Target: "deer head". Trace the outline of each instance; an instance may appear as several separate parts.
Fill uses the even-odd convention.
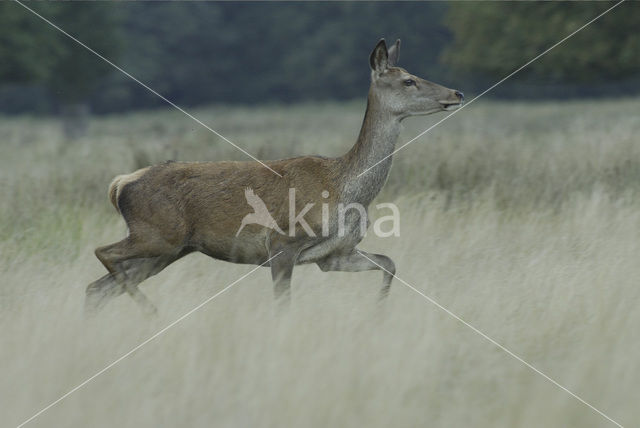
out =
[[[370,94],[374,96],[381,107],[402,119],[411,116],[426,115],[445,110],[455,110],[463,104],[464,98],[462,93],[423,79],[412,74],[402,68],[396,66],[399,57],[400,39],[388,50],[385,42],[382,38],[376,46],[370,56],[370,63],[372,71],[372,80]]]

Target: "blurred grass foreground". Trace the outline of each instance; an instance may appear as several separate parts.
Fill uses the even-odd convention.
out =
[[[640,325],[640,144],[639,98],[529,103],[480,101],[398,153],[380,202],[396,202],[401,210],[401,236],[385,239],[368,236],[361,246],[368,250],[384,249],[398,264],[398,275],[624,425],[638,420]],[[370,426],[480,426],[610,426],[608,421],[395,281],[388,301],[380,308],[376,304],[380,273],[323,273],[315,266],[303,266],[293,274],[293,308],[286,316],[275,316],[268,271],[259,270],[208,305],[33,421],[30,426],[104,427],[181,426]],[[161,160],[244,160],[242,154],[177,111],[170,109],[91,118],[86,135],[68,141],[54,118],[22,116],[0,118],[0,368],[3,423],[14,426],[249,270],[192,254],[141,285],[160,310],[159,320],[147,321],[128,297],[115,300],[94,321],[82,319],[84,286],[104,273],[92,249],[124,237],[125,226],[108,201],[107,186],[112,177]],[[305,154],[340,155],[356,140],[365,102],[327,103],[247,108],[221,106],[201,109],[194,114],[259,158],[270,159]],[[400,144],[443,117],[436,116],[408,120]]]

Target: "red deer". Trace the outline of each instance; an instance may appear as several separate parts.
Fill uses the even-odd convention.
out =
[[[108,274],[87,286],[86,307],[89,312],[102,306],[111,298],[126,292],[147,311],[152,312],[156,309],[138,289],[138,284],[187,254],[197,251],[217,259],[244,264],[265,264],[271,268],[275,297],[288,302],[294,265],[316,263],[322,271],[348,271],[383,270],[382,296],[387,296],[395,269],[394,262],[387,255],[366,253],[355,248],[363,238],[362,220],[367,226],[366,209],[383,187],[392,163],[391,156],[404,119],[411,116],[430,114],[459,107],[464,101],[462,93],[422,79],[397,66],[400,44],[399,39],[389,50],[382,39],[370,55],[371,79],[367,108],[356,144],[343,156],[332,158],[305,156],[266,162],[280,177],[257,162],[168,162],[116,177],[109,188],[110,199],[127,224],[129,232],[125,240],[95,249],[96,256],[108,270]],[[257,196],[264,204],[250,201],[262,211],[267,207],[270,227],[242,220],[255,217],[245,195]],[[360,204],[365,210],[347,210],[340,215],[342,233],[338,233],[338,205]],[[358,178],[358,174],[385,157],[375,168]],[[290,193],[295,194],[295,202],[291,201]],[[359,250],[375,263],[360,255]]]

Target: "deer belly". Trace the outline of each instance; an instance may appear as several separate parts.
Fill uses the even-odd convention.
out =
[[[233,237],[211,237],[211,239],[206,239],[202,240],[199,246],[199,251],[209,256],[220,260],[243,264],[261,264],[268,260],[269,256],[264,237],[253,236],[249,239],[245,238],[244,239]]]

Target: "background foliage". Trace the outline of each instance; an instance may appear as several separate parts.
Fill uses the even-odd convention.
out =
[[[362,96],[368,84],[367,54],[379,37],[404,39],[401,65],[421,76],[471,92],[484,89],[612,5],[604,3],[418,2],[396,3],[379,2],[261,3],[246,2],[166,3],[89,3],[31,4],[37,11],[178,104],[281,102],[320,99],[349,99]],[[38,112],[50,113],[67,104],[87,103],[95,113],[157,107],[163,102],[15,3],[0,3],[0,111],[5,113]],[[563,97],[585,95],[610,95],[639,90],[640,36],[633,26],[640,20],[640,5],[631,3],[623,5],[567,42],[564,49],[553,51],[494,93],[499,96]]]
[[[506,75],[588,22],[612,6],[607,2],[526,2],[512,3],[483,2],[479,3],[451,3],[447,24],[455,36],[452,44],[446,48],[445,62],[458,70],[469,72],[480,72],[493,77]],[[551,50],[544,59],[533,63],[523,73],[540,78],[560,82],[598,82],[630,77],[637,74],[640,66],[640,34],[637,30],[640,14],[640,4],[631,2],[589,27],[588,31],[580,32],[570,39],[562,49]]]

